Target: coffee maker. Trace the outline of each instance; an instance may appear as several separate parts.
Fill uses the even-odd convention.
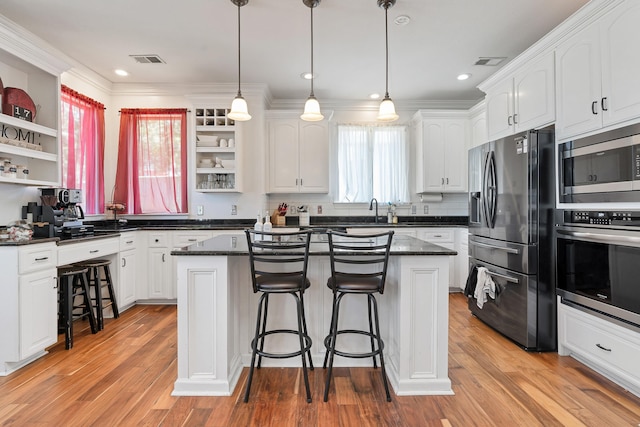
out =
[[[31,212],[38,223],[34,229],[34,235],[44,234],[48,237],[75,238],[93,234],[93,225],[83,225],[84,213],[81,206],[78,204],[82,202],[82,190],[77,189],[55,188],[41,188],[41,198],[43,205],[36,207],[36,213]],[[45,231],[38,232],[37,225],[47,226]],[[29,211],[30,206],[23,207],[23,217]]]

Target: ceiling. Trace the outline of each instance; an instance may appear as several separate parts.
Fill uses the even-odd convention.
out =
[[[237,83],[237,7],[228,0],[93,0],[1,0],[0,13],[106,79],[118,83],[182,83],[186,84]],[[473,65],[481,57],[506,57],[504,65],[585,4],[587,0],[399,0],[389,11],[389,92],[394,101],[479,100],[484,95],[475,87],[500,67]],[[384,9],[377,7],[377,0],[322,0],[314,10],[314,49],[315,93],[319,100],[365,100],[372,92],[384,93]],[[267,84],[274,99],[307,99],[310,83],[299,76],[310,69],[310,11],[301,0],[250,0],[241,10],[242,38],[242,83]],[[138,64],[129,56],[158,54],[166,64]],[[411,18],[407,25],[396,25],[393,20],[401,14]],[[455,77],[462,72],[473,74],[469,80],[459,82]],[[113,74],[116,67],[130,72],[127,78]]]

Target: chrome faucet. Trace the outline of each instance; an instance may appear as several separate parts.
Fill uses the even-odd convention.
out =
[[[369,211],[373,210],[373,204],[375,200],[375,223],[378,223],[378,202],[376,198],[372,198],[370,202]]]

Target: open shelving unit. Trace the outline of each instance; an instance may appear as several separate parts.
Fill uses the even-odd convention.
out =
[[[241,192],[241,184],[239,147],[240,143],[235,122],[228,117],[229,109],[225,108],[207,107],[195,107],[196,140],[195,147],[195,191],[207,193]],[[218,137],[216,144],[209,141],[203,141],[207,138]]]

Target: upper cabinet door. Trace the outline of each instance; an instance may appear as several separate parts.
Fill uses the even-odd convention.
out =
[[[555,79],[554,52],[549,52],[531,66],[514,77],[514,101],[515,105],[513,121],[516,132],[537,128],[543,125],[551,123],[555,120]]]
[[[298,192],[299,177],[298,172],[298,121],[294,119],[289,120],[273,120],[269,121],[269,166],[268,170],[269,178],[268,188],[270,192]]]
[[[493,140],[513,134],[513,79],[509,78],[499,85],[487,93],[486,101],[487,121],[487,128],[489,140]]]
[[[603,111],[603,125],[608,125],[635,118],[640,117],[640,56],[638,52],[640,44],[640,1],[631,1],[622,5],[605,16],[600,26],[601,32],[602,66],[602,96],[601,107]]]
[[[556,52],[556,97],[557,115],[556,138],[559,140],[600,128],[602,124],[602,118],[600,109],[601,89],[599,26],[593,25],[586,28],[559,46]]]
[[[468,124],[467,120],[448,120],[445,124],[445,144],[443,148],[445,152],[445,192],[467,192],[467,172],[468,166],[467,162],[468,140]]]
[[[327,193],[329,190],[329,146],[328,127],[326,122],[314,123],[301,122],[299,125],[299,163],[300,191],[307,193]]]

